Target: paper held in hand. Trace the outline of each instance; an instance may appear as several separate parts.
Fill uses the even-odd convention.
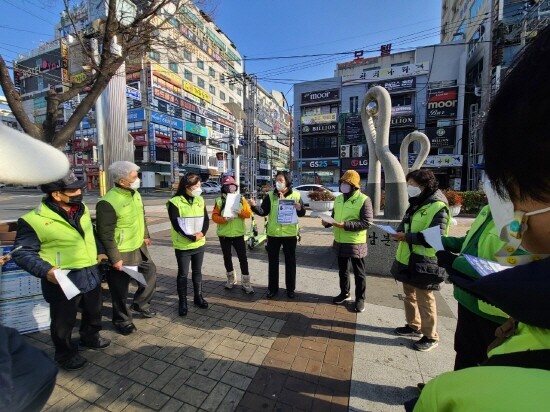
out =
[[[147,284],[143,274],[138,271],[138,266],[123,266],[122,269],[127,274],[138,282],[145,286],[147,286]]]
[[[372,226],[377,228],[390,234],[394,234],[397,233],[395,229],[392,227],[388,225],[384,225],[372,224]]]
[[[294,224],[298,224],[298,219],[296,211],[293,200],[279,200],[277,208],[277,223],[283,225]]]
[[[239,210],[241,203],[241,195],[234,193],[230,193],[226,195],[225,205],[223,212],[222,217],[227,218],[233,218],[237,217],[237,213],[233,210]]]
[[[499,263],[480,258],[475,256],[465,254],[463,255],[470,265],[482,276],[484,276],[510,268],[511,267],[500,265]]]
[[[202,231],[204,220],[203,215],[198,217],[178,217],[178,223],[183,232],[187,235],[193,235],[198,232]]]
[[[420,232],[424,235],[425,241],[437,251],[445,250],[444,249],[442,242],[441,230],[439,226],[434,226]]]
[[[310,216],[319,218],[323,221],[330,224],[334,224],[336,221],[328,214],[321,212],[319,212],[313,211]]]
[[[69,300],[81,293],[74,283],[70,280],[68,276],[67,276],[70,270],[55,269],[54,273],[55,277],[59,285],[63,291],[67,299]]]

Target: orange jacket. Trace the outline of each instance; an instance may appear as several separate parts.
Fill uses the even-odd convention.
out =
[[[239,218],[246,219],[252,217],[252,211],[249,205],[247,200],[243,197],[241,200],[242,209],[238,216]],[[223,216],[221,216],[220,211],[216,202],[213,210],[212,219],[215,223],[220,224],[226,224],[227,222]]]

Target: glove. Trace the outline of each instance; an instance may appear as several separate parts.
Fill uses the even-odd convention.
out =
[[[444,251],[438,251],[436,252],[436,256],[438,260],[438,266],[445,268],[451,268],[455,260],[455,259],[459,256],[451,252],[442,250]]]

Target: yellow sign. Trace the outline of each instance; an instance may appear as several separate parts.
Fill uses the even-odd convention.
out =
[[[309,124],[332,123],[337,121],[337,117],[336,113],[327,113],[325,114],[321,114],[302,116],[301,120],[302,124],[309,125]]]
[[[75,74],[70,77],[70,79],[71,83],[75,84],[83,82],[86,78],[86,74],[82,72],[81,73]]]
[[[210,95],[206,92],[200,88],[186,81],[184,81],[184,90],[192,94],[209,103],[211,103],[212,99]]]
[[[154,74],[158,76],[163,78],[172,84],[181,87],[181,83],[182,81],[181,77],[167,69],[158,64],[154,63],[152,63],[152,69]]]

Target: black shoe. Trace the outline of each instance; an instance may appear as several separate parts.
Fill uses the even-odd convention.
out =
[[[179,316],[186,316],[188,312],[188,309],[187,300],[185,297],[184,299],[180,299],[178,305],[178,312]]]
[[[428,337],[424,336],[422,338],[413,344],[414,349],[418,350],[419,351],[426,352],[430,351],[438,346],[438,340],[434,339],[426,338]]]
[[[148,318],[152,318],[156,316],[156,312],[150,308],[145,310],[140,310],[136,304],[135,303],[131,305],[131,309],[133,313],[134,312],[140,314],[144,317]]]
[[[339,295],[333,298],[333,303],[337,305],[338,305],[342,304],[351,299],[350,294],[351,293],[340,293]]]
[[[408,324],[403,327],[399,327],[394,330],[394,333],[401,336],[422,337],[422,333],[418,330],[411,328]]]
[[[199,308],[204,309],[208,308],[208,302],[201,296],[203,295],[199,295],[194,297],[194,304],[199,307]]]
[[[136,326],[132,323],[125,325],[115,325],[115,329],[121,334],[125,336],[129,335],[136,330],[137,330]]]
[[[58,362],[59,366],[64,369],[70,371],[72,371],[80,369],[84,367],[87,362],[85,358],[78,354],[77,354],[72,357],[62,362]]]
[[[417,385],[417,389],[420,394],[424,388],[426,384],[424,383],[418,383]]]
[[[363,300],[357,300],[355,306],[355,311],[359,313],[366,311],[365,310],[365,304]]]
[[[295,297],[295,292],[291,291],[287,291],[287,297],[291,299],[294,299]]]
[[[278,292],[268,291],[266,297],[269,299],[271,299],[277,296]]]
[[[97,339],[93,341],[87,342],[81,340],[79,344],[79,346],[85,349],[92,349],[101,350],[106,348],[111,345],[111,340],[106,338],[100,337],[97,338]]]

